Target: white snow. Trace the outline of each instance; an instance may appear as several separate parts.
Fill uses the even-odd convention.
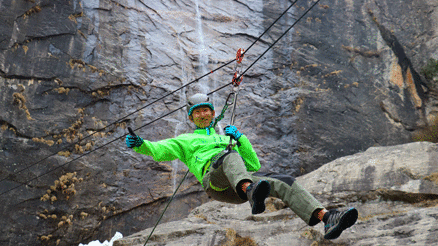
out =
[[[87,243],[89,244],[83,244],[81,243],[77,246],[112,246],[114,241],[118,240],[119,239],[123,238],[123,236],[120,232],[116,232],[112,239],[109,242],[106,240],[102,243],[98,240]]]

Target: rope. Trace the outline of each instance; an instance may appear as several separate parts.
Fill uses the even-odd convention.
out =
[[[219,70],[235,61],[235,59],[229,61],[208,73],[205,74],[180,87],[175,90],[170,92],[148,104],[122,117],[87,136],[77,141],[66,146],[36,162],[20,170],[13,173],[13,174],[17,174],[26,170],[44,161],[53,156],[57,155],[60,151],[64,151],[69,149],[73,147],[80,142],[89,138],[97,133],[102,131],[115,124],[120,123],[125,119],[130,116],[146,108],[167,97],[186,87]],[[296,0],[259,36],[244,52],[242,56],[252,48],[261,38],[283,15],[287,13],[287,11],[299,0]],[[0,180],[0,183],[8,179],[9,175],[4,178]],[[215,93],[213,92],[208,94]]]
[[[164,214],[172,201],[175,195],[179,188],[182,184],[189,172],[189,169],[185,174],[185,175],[178,186],[175,190],[172,196],[164,209],[156,223],[147,239],[143,246],[146,246],[147,243],[153,234],[153,233],[164,215]]]
[[[30,182],[50,173],[73,162],[96,151],[103,148],[116,141],[121,139],[127,135],[129,134],[125,134],[121,136],[108,142],[103,145],[99,146],[94,149],[71,160],[65,163],[46,172],[33,178],[28,180],[23,183],[20,183],[20,185],[14,187],[0,194],[0,196],[1,196],[24,185],[28,185],[29,183]],[[134,130],[136,130],[142,128],[151,124],[167,116],[176,112],[185,107],[186,106],[182,106],[160,117],[155,119],[140,127]]]
[[[241,75],[236,79],[237,81],[259,60],[272,48],[275,44],[295,26],[304,16],[320,2],[320,0],[317,0],[309,9],[288,28],[275,42],[270,45],[268,49],[266,49],[264,53],[257,58]]]
[[[56,155],[58,152],[66,150],[71,148],[75,146],[75,145],[99,132],[104,130],[110,126],[121,122],[128,117],[144,109],[165,98],[186,87],[192,84],[222,68],[232,63],[236,59],[234,59],[217,68],[206,74],[184,85],[173,91],[172,91],[165,95],[142,107],[140,109],[136,110],[121,118],[96,131],[93,133],[71,144],[67,145],[67,146],[44,158],[18,171],[14,172],[14,174],[16,174],[26,170],[46,160],[51,157]],[[9,177],[7,175],[7,177],[0,180],[0,182],[4,181]]]
[[[272,44],[270,45],[266,51],[243,72],[236,80],[239,81],[239,80],[249,69],[251,67],[265,54],[292,28],[313,8],[315,5],[321,1],[319,0],[316,2],[290,27]],[[166,210],[173,198],[175,194],[179,187],[180,186],[178,186],[173,195],[171,199],[165,208],[160,217],[157,221],[146,241],[143,246],[147,246],[146,245],[162,218]],[[236,103],[236,97],[238,92],[233,92],[237,94],[235,94],[235,99],[233,102],[234,105],[233,114],[235,109]],[[233,123],[234,119],[234,117],[232,117],[231,121],[231,125]],[[180,184],[181,185],[185,178],[186,177],[184,177]],[[234,84],[233,83],[233,82],[230,83],[226,85]],[[226,102],[226,106],[228,109],[228,105]],[[206,95],[208,95],[212,93],[211,91],[210,93]],[[230,140],[230,144],[229,147],[231,145],[231,141]],[[296,0],[294,3],[295,4]]]
[[[24,185],[26,185],[30,182],[39,178],[73,162],[102,148],[126,136],[128,134],[125,134],[120,137],[115,139],[84,154],[70,161],[52,169],[25,182],[19,185],[0,194],[1,196]],[[135,111],[119,119],[124,119],[129,116],[157,102],[191,84],[199,80],[220,69],[236,60],[234,59],[225,64],[213,70],[209,73],[202,76],[186,84],[162,97]],[[321,1],[318,0],[299,18],[272,44],[266,49],[264,53],[257,58],[237,79],[238,80],[257,62],[292,28],[318,3]],[[140,129],[157,121],[185,107],[186,106],[182,106],[148,123],[142,126],[135,129],[136,130]],[[26,168],[14,173],[15,174],[19,172],[23,171],[55,155],[55,153]],[[208,96],[232,84],[234,82],[231,82],[211,92],[207,93]],[[117,121],[101,129],[104,129],[113,124],[120,121]],[[86,137],[88,138],[94,134],[94,133]],[[3,181],[8,178],[4,178],[0,182]],[[297,3],[295,1],[293,4]],[[266,33],[265,31],[262,35]]]
[[[242,57],[248,50],[249,52],[249,48],[250,50],[254,44],[260,40],[263,35],[267,33],[267,32],[281,17],[289,11],[289,9],[293,7],[298,0],[297,0],[294,2],[281,14],[261,35],[243,52]]]
[[[0,197],[1,196],[24,185],[28,185],[30,182],[35,180],[50,173],[75,161],[94,152],[107,146],[112,143],[125,137],[125,136],[129,134],[129,133],[121,136],[115,139],[114,139],[107,143],[79,156],[63,164],[35,177],[24,182],[20,182],[14,181],[15,182],[20,183],[20,184],[2,193],[0,193]],[[142,128],[152,124],[159,120],[180,110],[186,107],[187,106],[183,105],[176,109],[163,115],[162,116],[151,121],[139,127],[134,129],[134,131],[136,131]],[[212,94],[227,87],[227,86],[231,84],[232,83],[229,83],[216,89],[212,91],[207,94],[208,95]]]

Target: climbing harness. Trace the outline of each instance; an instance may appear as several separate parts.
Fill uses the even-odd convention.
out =
[[[236,55],[236,59],[232,60],[204,75],[184,85],[160,98],[108,125],[99,131],[106,129],[109,126],[121,122],[129,116],[151,105],[168,96],[169,96],[193,83],[197,82],[204,77],[230,64],[235,61],[238,63],[235,66],[235,71],[232,82],[206,94],[208,95],[222,89],[231,84],[233,85],[233,91],[229,96],[220,116],[215,119],[215,123],[213,125],[215,126],[219,120],[223,118],[223,115],[229,106],[233,105],[231,120],[230,124],[233,125],[235,117],[236,102],[243,76],[254,64],[258,61],[292,28],[315,6],[321,1],[317,0],[301,17],[296,20],[294,24],[289,27],[275,42],[270,45],[268,49],[253,62],[245,71],[241,72],[241,64],[244,54],[278,21],[297,1],[294,2],[276,21],[245,51],[239,49]],[[126,134],[97,147],[91,151],[69,161],[44,173],[24,182],[19,185],[0,194],[0,196],[9,192],[23,185],[26,185],[42,176],[52,172],[89,154],[117,141],[126,136]],[[157,221],[147,240],[143,245],[146,246],[146,245],[162,218],[164,214],[189,172],[188,169],[183,178],[170,199],[160,217]],[[182,106],[136,129],[137,130],[153,123],[185,107],[186,106]],[[59,152],[56,152],[21,170],[15,173],[21,172],[57,154]],[[232,139],[230,139],[230,144],[226,147],[229,152],[233,146]],[[93,133],[78,141],[83,140],[94,135]],[[74,145],[74,143],[62,149],[65,150]],[[131,134],[135,135],[134,131],[128,128]],[[228,100],[232,97],[233,101],[229,104]],[[7,178],[0,180],[0,182],[6,179]]]
[[[231,84],[233,84],[233,92],[228,96],[226,104],[226,108],[232,104],[227,102],[233,95],[233,102],[232,100],[233,109],[230,124],[233,125],[234,123],[236,103],[237,96],[240,88],[240,84],[242,80],[242,75],[244,74],[271,48],[299,21],[315,6],[321,1],[317,0],[301,17],[278,38],[266,51],[242,73],[238,73],[237,69],[241,67],[241,65],[235,65],[235,73]],[[241,63],[243,55],[239,48],[236,58],[236,62]],[[164,213],[164,210],[144,245],[145,246],[162,217]],[[231,151],[232,145],[232,139],[230,139],[230,143],[227,147],[227,151]],[[186,176],[185,176],[175,191],[171,199],[172,199],[181,184],[184,180]],[[241,55],[239,57],[239,50]],[[169,202],[165,209],[167,209]],[[295,1],[293,4],[297,3]],[[208,93],[212,94],[213,92]],[[188,171],[186,174],[187,175]]]
[[[227,66],[236,60],[232,59],[222,65],[198,78],[197,78],[186,84],[172,91],[140,108],[109,124],[87,136],[60,149],[32,164],[28,165],[24,168],[13,173],[16,174],[22,172],[56,155],[61,151],[67,150],[84,140],[93,136],[97,133],[107,129],[109,126],[124,122],[128,117],[148,107],[186,87],[219,70]],[[1,193],[0,196],[1,196],[24,185],[28,185],[30,182],[61,168],[79,159],[112,143],[113,143],[126,136],[125,134],[94,149],[82,155],[67,162],[33,178],[23,182],[16,186]],[[298,0],[295,0],[262,34],[242,53],[242,56],[251,49],[272,26],[276,23],[296,4]],[[134,130],[137,130],[153,123],[184,108],[184,105],[146,124]],[[291,28],[303,18],[320,0],[317,0],[291,27]],[[241,74],[243,74],[251,68],[253,64],[259,60],[276,42],[275,42],[252,64]],[[231,84],[227,84],[208,93],[207,95],[212,94],[226,87]],[[283,37],[290,29],[289,28],[277,41]],[[0,182],[6,180],[10,176],[8,176],[0,180]]]

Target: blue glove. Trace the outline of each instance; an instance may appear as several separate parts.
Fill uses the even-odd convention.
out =
[[[143,144],[143,139],[141,137],[137,136],[135,136],[127,135],[125,141],[128,148],[139,147]]]
[[[224,128],[224,130],[226,135],[229,136],[235,140],[238,141],[238,140],[242,135],[237,129],[235,126],[229,125]]]

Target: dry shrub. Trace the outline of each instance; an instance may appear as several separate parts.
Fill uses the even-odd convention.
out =
[[[43,143],[49,145],[47,146],[52,146],[56,143],[52,140],[46,140],[42,138],[32,138],[32,141],[39,143]]]
[[[6,131],[8,129],[8,125],[5,123],[3,124],[2,124],[0,128],[2,131]]]
[[[432,123],[425,127],[414,132],[412,136],[412,140],[418,142],[425,141],[429,142],[438,143],[438,117],[436,117],[434,121]]]
[[[71,152],[67,151],[62,151],[58,152],[58,155],[66,157],[69,157],[71,154]]]
[[[437,186],[438,184],[438,173],[432,173],[432,174],[424,178],[424,179],[432,182],[436,184]]]
[[[28,120],[33,120],[33,119],[30,115],[30,113],[28,109],[25,104],[26,102],[26,98],[22,95],[24,94],[18,93],[14,93],[13,96],[13,102],[14,104],[18,104],[19,108],[24,110],[26,114]]]
[[[252,238],[248,237],[242,237],[239,235],[237,233],[234,229],[227,228],[226,231],[226,236],[228,240],[224,245],[225,246],[257,246],[257,244]]]
[[[67,96],[70,90],[69,88],[60,87],[58,88],[53,89],[56,91],[60,94],[61,94],[65,93]]]
[[[38,6],[35,6],[28,10],[23,16],[24,19],[33,14],[37,13],[41,11],[41,7],[37,5]]]

